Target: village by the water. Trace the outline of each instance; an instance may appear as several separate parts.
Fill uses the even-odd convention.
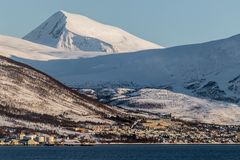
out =
[[[152,143],[175,144],[231,144],[240,142],[240,126],[228,126],[209,124],[187,122],[170,117],[166,117],[168,118],[139,120],[131,124],[118,124],[110,126],[111,125],[97,124],[99,125],[88,124],[83,128],[70,128],[76,134],[61,135],[56,133],[44,132],[39,132],[32,130],[26,130],[18,128],[8,128],[8,127],[0,129],[0,145],[24,145],[31,146],[46,145],[51,146],[62,145],[66,146],[83,145],[89,145],[115,143]]]

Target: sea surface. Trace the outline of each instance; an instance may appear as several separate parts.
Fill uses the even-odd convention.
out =
[[[96,145],[96,146],[62,147],[0,147],[0,160],[240,160],[240,145]]]

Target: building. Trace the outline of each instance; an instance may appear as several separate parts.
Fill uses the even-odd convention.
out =
[[[54,136],[50,136],[46,138],[46,142],[49,144],[54,144],[55,142],[55,137]]]
[[[0,139],[0,145],[5,145],[6,143],[5,144],[5,139]]]
[[[29,135],[25,135],[24,138],[26,140],[34,140],[37,136],[33,134]]]
[[[36,138],[37,142],[42,143],[46,142],[46,140],[45,136],[39,136]]]
[[[240,132],[238,132],[236,136],[237,139],[240,143]]]
[[[32,139],[30,139],[26,141],[26,144],[29,145],[39,145],[39,143]]]
[[[26,135],[26,134],[22,132],[22,133],[19,134],[19,140],[23,140]]]
[[[86,132],[86,129],[84,128],[75,128],[75,131],[82,133]]]
[[[20,145],[19,140],[13,139],[12,141],[11,139],[10,145]]]

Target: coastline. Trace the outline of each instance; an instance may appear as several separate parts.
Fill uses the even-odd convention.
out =
[[[166,145],[166,146],[173,145],[240,145],[240,143],[97,143],[95,144],[74,144],[68,145],[70,144],[63,145],[65,144],[60,145],[56,144],[56,145],[25,145],[0,145],[0,149],[2,147],[91,147],[105,145],[136,145]]]

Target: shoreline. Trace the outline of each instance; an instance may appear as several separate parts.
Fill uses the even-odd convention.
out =
[[[202,145],[240,145],[240,143],[97,143],[95,144],[76,144],[67,145],[69,144],[63,145],[0,145],[0,149],[2,147],[91,147],[105,145],[136,145],[166,145],[166,146],[171,145]]]

